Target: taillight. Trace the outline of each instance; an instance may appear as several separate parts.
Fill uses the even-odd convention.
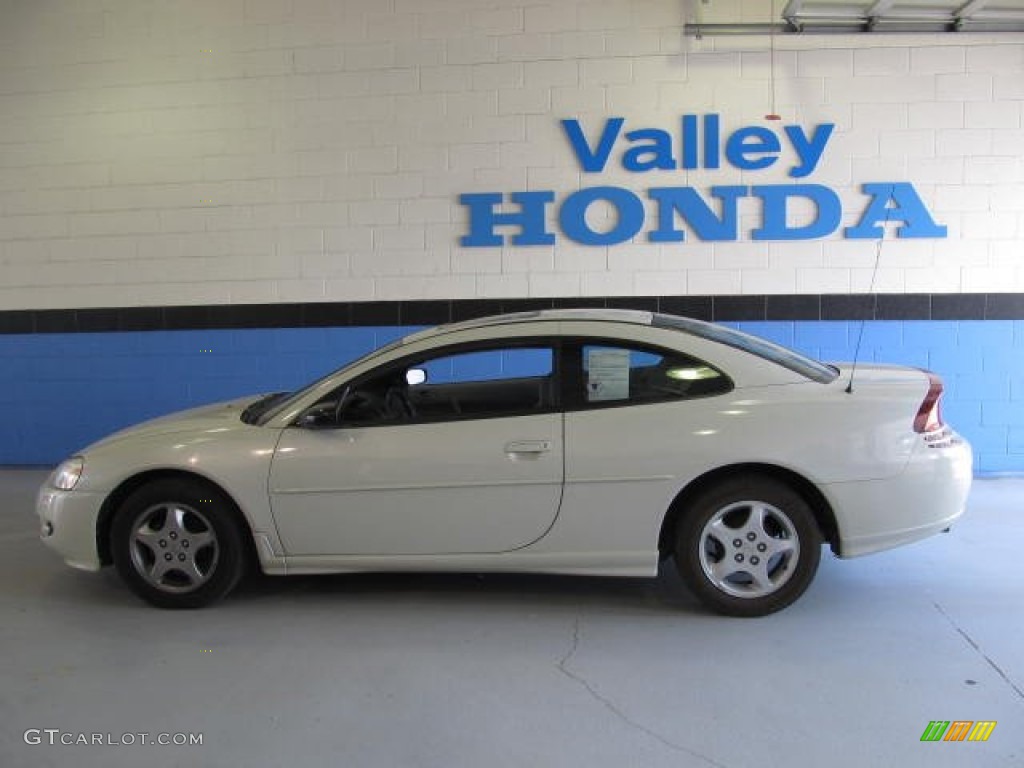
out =
[[[925,397],[919,408],[913,424],[914,431],[918,433],[925,433],[940,430],[944,425],[941,414],[940,401],[943,391],[943,383],[938,376],[930,372],[926,372],[929,380],[929,388]]]

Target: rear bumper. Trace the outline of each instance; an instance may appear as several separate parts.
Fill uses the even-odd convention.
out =
[[[822,488],[831,501],[836,515],[839,540],[836,552],[842,558],[857,557],[923,539],[949,528],[963,514],[972,479],[972,452],[969,443],[956,437],[952,444],[941,447],[930,447],[923,441],[917,445],[903,472],[891,478],[828,484]]]
[[[43,543],[61,555],[68,565],[84,570],[97,571],[102,567],[97,549],[97,521],[103,498],[101,494],[85,492],[63,491],[44,486],[37,497],[37,511],[40,521],[40,537]]]

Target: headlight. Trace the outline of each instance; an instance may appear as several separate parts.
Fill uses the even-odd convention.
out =
[[[50,484],[57,489],[65,491],[70,491],[75,487],[79,480],[84,468],[84,460],[80,457],[73,457],[60,464],[54,471],[50,479]]]

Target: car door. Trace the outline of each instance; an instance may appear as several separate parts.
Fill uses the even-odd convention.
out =
[[[426,358],[410,359],[363,377],[325,398],[294,426],[284,429],[271,466],[269,489],[274,516],[287,556],[412,555],[502,552],[520,548],[545,535],[559,511],[563,478],[563,445],[554,346],[533,341],[484,347],[445,349]]]

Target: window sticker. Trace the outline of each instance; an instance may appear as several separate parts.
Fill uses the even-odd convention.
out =
[[[593,402],[628,399],[629,389],[630,355],[627,349],[590,349],[587,353],[587,401]]]

